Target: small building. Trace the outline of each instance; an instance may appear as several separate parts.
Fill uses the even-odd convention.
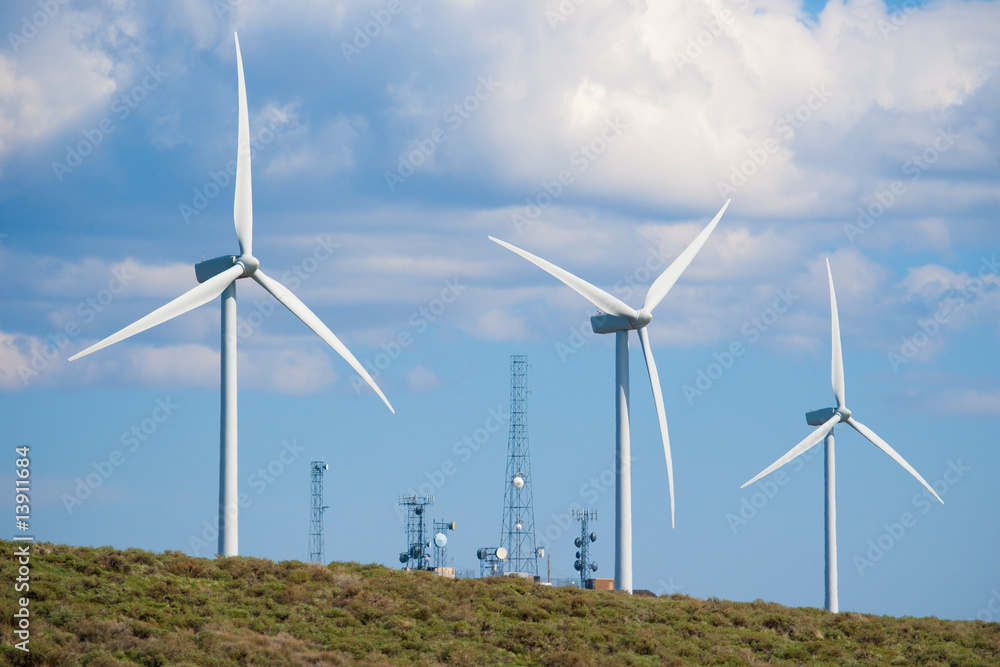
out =
[[[614,578],[593,578],[586,580],[586,588],[591,590],[614,591]]]

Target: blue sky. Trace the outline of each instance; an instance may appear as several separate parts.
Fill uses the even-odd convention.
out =
[[[229,162],[236,158],[237,105],[234,30],[240,31],[250,112],[256,256],[323,319],[373,373],[397,411],[393,416],[341,359],[252,281],[240,281],[240,488],[249,501],[240,518],[240,553],[276,559],[307,558],[309,459],[326,458],[326,558],[393,564],[405,541],[396,496],[431,491],[434,517],[457,521],[449,550],[458,568],[476,568],[475,550],[499,543],[507,434],[509,355],[529,355],[529,420],[537,541],[549,549],[553,576],[573,576],[572,508],[598,509],[594,555],[606,577],[613,575],[614,355],[612,338],[589,333],[590,304],[538,269],[487,240],[490,234],[525,248],[636,305],[647,286],[731,197],[726,216],[649,325],[664,394],[674,456],[677,526],[670,530],[666,472],[647,377],[633,336],[632,381],[634,584],[654,591],[820,607],[823,603],[822,450],[745,490],[739,487],[809,433],[803,413],[832,404],[827,259],[838,289],[849,406],[939,490],[946,505],[929,505],[918,482],[852,430],[837,429],[840,609],[883,614],[1000,619],[998,447],[1000,307],[997,140],[1000,6],[993,2],[799,4],[784,0],[713,0],[672,3],[308,2],[188,1],[161,8],[123,1],[5,3],[0,54],[0,412],[8,445],[32,447],[33,531],[47,541],[212,554],[218,487],[219,302],[70,364],[65,359],[194,286],[194,262],[236,251]]]

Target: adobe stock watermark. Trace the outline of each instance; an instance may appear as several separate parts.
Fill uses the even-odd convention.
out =
[[[13,53],[17,54],[21,48],[37,36],[55,17],[60,11],[62,6],[68,4],[70,0],[38,0],[37,5],[39,10],[29,15],[21,16],[21,29],[16,33],[12,31],[8,33],[8,40]]]
[[[693,37],[688,37],[687,44],[682,52],[673,52],[672,57],[679,73],[683,72],[685,67],[692,64],[711,48],[718,38],[725,32],[725,28],[735,23],[736,16],[725,7],[718,14],[703,22],[704,28]],[[749,6],[749,0],[740,0],[734,2],[740,10],[746,10]]]
[[[682,587],[674,582],[672,577],[667,581],[663,580],[662,578],[658,580],[658,586],[654,594],[658,597],[665,595],[673,595],[681,592]]]
[[[185,224],[190,224],[192,218],[197,216],[235,180],[237,169],[237,160],[234,158],[227,163],[224,168],[217,171],[209,171],[205,182],[199,187],[195,187],[189,203],[183,202],[179,204],[179,213]],[[250,137],[250,152],[252,160],[280,134],[290,127],[298,126],[294,118],[287,110],[272,109],[266,126]]]
[[[583,499],[583,503],[574,501],[567,506],[565,511],[558,513],[551,513],[547,524],[540,532],[546,539],[550,545],[555,543],[562,535],[575,526],[574,512],[583,512],[587,507],[593,507],[606,493],[615,491],[616,483],[616,470],[614,466],[603,470],[598,475],[593,476],[579,487],[578,496]],[[634,465],[639,459],[634,456],[630,456],[630,467],[634,467]]]
[[[374,360],[366,359],[360,362],[374,380],[407,350],[414,344],[417,338],[421,335],[446,312],[449,306],[455,302],[467,288],[456,279],[446,279],[438,296],[416,310],[408,318],[408,328],[401,330],[391,342],[381,344],[382,352],[376,355]],[[368,386],[366,381],[355,373],[351,380],[355,393],[360,394],[362,388]]]
[[[454,458],[449,457],[433,470],[424,471],[424,480],[417,489],[411,487],[405,495],[416,496],[433,496],[444,487],[448,480],[455,476],[459,471],[461,464],[470,461],[490,440],[494,435],[508,425],[509,415],[504,405],[489,409],[481,425],[454,442],[451,450]],[[406,511],[397,503],[394,507],[401,524],[405,524],[407,516]]]
[[[881,35],[886,42],[891,35],[901,29],[908,21],[910,16],[916,13],[919,9],[919,4],[918,0],[905,0],[898,6],[897,10],[887,15],[886,19],[880,18],[874,23]]]
[[[950,290],[944,294],[944,302],[934,313],[932,317],[916,321],[918,328],[912,335],[903,338],[899,347],[887,353],[887,360],[893,372],[898,374],[901,367],[913,360],[943,329],[951,320],[954,315],[979,296],[988,284],[997,284],[998,265],[995,253],[991,258],[982,257],[977,276],[961,288]]]
[[[984,608],[980,609],[974,617],[969,617],[967,620],[971,621],[978,620],[989,623],[1000,621],[1000,593],[995,586],[991,591],[991,596]]]
[[[864,555],[858,554],[853,556],[852,561],[861,577],[877,563],[904,538],[907,533],[912,531],[918,523],[920,516],[927,514],[932,508],[941,504],[925,489],[911,497],[911,504],[919,513],[908,511],[902,513],[896,522],[883,524],[884,530],[880,535],[867,541],[868,548]],[[962,464],[961,459],[949,460],[948,467],[939,479],[931,484],[936,493],[943,499],[965,476],[972,468]]]
[[[351,63],[353,58],[359,55],[372,44],[372,42],[380,37],[396,17],[406,8],[407,4],[400,0],[388,0],[384,8],[371,11],[372,20],[367,21],[362,25],[355,26],[353,33],[353,40],[349,43],[341,40],[339,47],[347,63]]]
[[[529,224],[540,217],[544,209],[548,208],[565,192],[567,188],[575,183],[576,176],[587,171],[591,165],[607,152],[611,145],[622,135],[628,124],[617,116],[607,120],[599,133],[586,143],[581,145],[569,156],[567,168],[562,169],[549,180],[543,179],[540,183],[540,189],[533,195],[526,198],[524,207],[518,207],[510,217],[517,233],[521,233]]]
[[[858,207],[856,223],[845,223],[843,229],[849,241],[853,244],[859,236],[864,234],[890,209],[908,192],[907,181],[895,178],[885,190],[878,189],[873,192],[871,201],[867,207]],[[961,135],[949,129],[939,129],[933,142],[919,153],[913,155],[901,165],[902,175],[909,176],[908,182],[912,183],[920,179],[922,175],[933,167],[944,153],[951,149]]]
[[[759,146],[747,149],[748,158],[731,167],[729,179],[725,181],[717,181],[716,186],[722,199],[730,198],[749,182],[780,149],[783,141],[789,141],[795,136],[796,132],[806,126],[825,105],[833,95],[824,84],[810,87],[810,93],[803,104],[774,121],[775,135],[767,139]]]
[[[546,9],[545,14],[545,18],[549,26],[552,30],[556,30],[559,25],[564,22],[574,14],[579,6],[585,4],[588,0],[563,0],[553,9]]]
[[[706,367],[697,369],[694,384],[683,384],[682,391],[689,405],[693,405],[695,398],[702,396],[734,366],[737,360],[745,354],[747,347],[741,340],[735,340],[721,352],[713,352],[713,360]],[[776,290],[776,297],[771,305],[765,308],[757,315],[749,319],[739,329],[749,345],[755,344],[799,299],[798,295],[793,294],[790,288]]]
[[[213,8],[218,19],[224,19],[235,13],[236,10],[246,5],[246,0],[213,0]]]
[[[152,438],[160,427],[173,416],[180,406],[172,401],[169,396],[162,399],[157,399],[149,415],[122,433],[119,440],[122,449],[113,449],[104,460],[92,462],[93,471],[75,479],[76,484],[73,493],[63,493],[61,499],[67,512],[71,514],[98,491],[106,481],[112,477],[116,470],[126,462],[128,455],[136,452]]]
[[[82,331],[79,320],[72,318],[67,320],[60,330],[49,333],[42,348],[35,348],[27,364],[18,364],[18,374],[25,387],[47,370],[52,363]],[[134,276],[128,273],[127,267],[123,265],[112,269],[110,278],[104,287],[94,295],[86,298],[78,304],[74,311],[77,318],[85,323],[93,322],[99,313],[103,312],[127,286]]]
[[[777,496],[781,488],[787,485],[791,478],[783,469],[778,469],[771,474],[755,483],[749,496],[744,495],[740,498],[738,511],[725,514],[725,521],[734,535],[738,534],[739,530],[750,523],[773,498]],[[815,446],[794,459],[790,464],[791,475],[796,474],[804,468],[805,464],[814,458],[818,452],[824,451],[823,447]]]
[[[253,500],[267,491],[279,477],[297,461],[306,448],[298,444],[296,438],[282,441],[279,451],[266,465],[258,468],[246,478],[246,483],[254,491],[254,495],[244,492],[238,493],[237,508],[226,508],[227,518],[235,518],[240,509],[246,510],[253,505]],[[188,545],[195,556],[210,555],[215,553],[220,523],[220,518],[217,513],[213,520],[203,519],[201,532],[188,535]]]
[[[116,128],[116,122],[123,122],[162,82],[169,75],[158,66],[147,66],[145,75],[140,82],[125,94],[118,97],[113,101],[110,110],[113,115],[104,116],[93,128],[82,130],[83,139],[72,145],[66,145],[66,154],[63,162],[53,161],[51,165],[54,174],[59,182],[83,163],[84,159],[93,153]]]
[[[480,76],[476,88],[460,102],[455,103],[442,114],[442,120],[446,127],[438,126],[422,139],[413,140],[414,147],[407,153],[399,155],[396,171],[384,170],[384,177],[390,192],[395,192],[397,187],[403,183],[431,158],[441,145],[448,141],[449,136],[448,131],[455,132],[503,85],[499,82],[495,81],[492,74]]]

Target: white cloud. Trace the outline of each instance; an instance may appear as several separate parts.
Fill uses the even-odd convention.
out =
[[[137,44],[142,30],[142,21],[126,7],[96,6],[83,10],[60,3],[56,12],[43,24],[28,13],[24,18],[38,28],[30,30],[24,20],[8,36],[15,35],[12,53],[0,53],[0,158],[14,148],[46,140],[74,126],[82,130],[96,127],[89,119],[138,73],[132,65],[138,48]]]
[[[930,141],[942,126],[954,122],[964,138],[939,166],[982,162],[982,138],[992,136],[991,123],[983,127],[982,114],[962,107],[973,101],[988,114],[997,102],[974,97],[994,76],[1000,59],[1000,46],[990,32],[1000,10],[995,3],[933,2],[902,18],[904,24],[884,38],[878,26],[892,20],[881,1],[830,2],[815,22],[806,19],[795,2],[748,2],[745,10],[735,3],[714,0],[686,5],[587,3],[552,30],[540,10],[514,10],[494,20],[467,21],[467,14],[440,17],[439,30],[414,34],[429,39],[444,32],[462,36],[472,55],[459,73],[420,70],[419,86],[408,71],[393,111],[401,117],[429,117],[447,101],[464,97],[480,75],[490,73],[503,85],[466,121],[479,131],[475,139],[463,135],[436,161],[466,170],[471,160],[444,158],[480,156],[479,170],[504,184],[532,191],[563,169],[573,172],[572,197],[597,196],[655,205],[708,207],[720,200],[715,185],[746,165],[753,173],[737,192],[742,210],[784,216],[817,212],[845,214],[873,177],[898,177],[899,164],[859,159],[844,146],[860,146],[871,156],[924,148],[920,136]],[[617,117],[625,128],[604,137],[600,136]],[[595,158],[572,163],[589,144]],[[985,189],[976,191],[978,201],[991,196]]]
[[[240,357],[240,381],[243,385],[281,393],[296,395],[314,394],[328,389],[337,382],[338,375],[331,357],[340,358],[331,350],[321,349],[317,346],[309,346],[310,349],[256,349]]]
[[[951,388],[943,391],[940,397],[934,401],[933,410],[940,414],[956,416],[1000,416],[1000,390],[982,390],[971,388]]]
[[[417,365],[408,371],[406,375],[406,382],[408,390],[415,393],[426,393],[438,388],[441,384],[441,378],[431,370],[421,365]]]

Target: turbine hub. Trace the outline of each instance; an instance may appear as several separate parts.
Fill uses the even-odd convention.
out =
[[[244,271],[241,277],[249,277],[253,275],[260,266],[260,262],[253,256],[249,254],[244,254],[236,259],[236,263],[242,265],[244,269]]]
[[[835,413],[841,415],[841,423],[846,423],[849,418],[850,418],[852,413],[847,407],[842,407],[835,410]]]
[[[651,322],[652,316],[650,312],[644,308],[639,310],[635,318],[629,318],[630,323],[634,329],[639,329],[646,326]]]

